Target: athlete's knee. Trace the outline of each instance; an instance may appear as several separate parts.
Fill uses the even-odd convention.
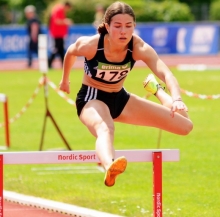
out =
[[[101,121],[103,122],[98,123],[96,127],[96,129],[97,135],[102,134],[114,134],[115,129],[113,121],[112,123],[108,123],[104,121]]]
[[[191,132],[193,128],[193,124],[192,121],[189,120],[185,123],[187,124],[181,125],[183,126],[181,132],[182,135],[187,135]]]

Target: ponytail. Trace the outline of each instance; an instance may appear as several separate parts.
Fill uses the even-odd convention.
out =
[[[108,33],[104,23],[102,23],[98,26],[98,30],[97,28],[99,34],[107,34]]]

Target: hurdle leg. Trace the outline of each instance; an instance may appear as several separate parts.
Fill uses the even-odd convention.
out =
[[[42,151],[43,147],[44,134],[45,134],[46,123],[47,117],[49,117],[57,130],[59,134],[66,146],[68,150],[71,150],[71,148],[67,141],[63,135],[56,122],[49,110],[47,107],[46,113],[44,119],[43,127],[42,132],[40,144],[39,151]]]
[[[48,114],[51,119],[51,120],[53,123],[59,134],[66,146],[68,150],[71,150],[71,148],[67,141],[63,135],[55,120],[49,111],[48,109]]]
[[[0,217],[3,217],[3,199],[4,201],[3,196],[3,155],[0,155]]]
[[[44,140],[45,129],[46,125],[46,116],[45,114],[44,120],[43,127],[42,131],[40,144],[39,151],[42,151],[43,142]]]
[[[44,123],[42,133],[40,145],[39,149],[41,152],[43,145],[43,141],[45,132],[46,122],[46,118],[49,117],[54,125],[59,134],[66,146],[68,150],[71,150],[71,148],[68,143],[64,136],[63,135],[55,120],[52,115],[49,109],[48,102],[48,84],[46,75],[44,72],[44,93],[45,103],[46,111],[44,119]]]
[[[156,217],[162,217],[162,152],[154,152],[152,153],[153,161],[153,213],[154,211],[153,216]]]

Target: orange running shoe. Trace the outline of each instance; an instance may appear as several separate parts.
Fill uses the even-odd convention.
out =
[[[113,161],[111,165],[107,171],[106,172],[104,180],[105,185],[109,187],[113,186],[115,184],[115,180],[117,176],[125,171],[127,165],[127,161],[125,157],[123,156],[121,157],[120,157]]]

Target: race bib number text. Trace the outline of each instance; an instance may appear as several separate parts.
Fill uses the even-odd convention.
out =
[[[108,82],[116,82],[122,79],[127,76],[127,75],[130,70],[130,62],[124,65],[116,65],[106,64],[99,62],[99,64],[97,70],[96,77],[100,79],[104,80]]]

